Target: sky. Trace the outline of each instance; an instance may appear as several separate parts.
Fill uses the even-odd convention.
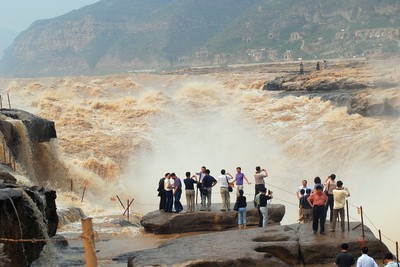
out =
[[[16,31],[21,31],[25,29],[36,20],[50,18],[64,14],[68,12],[99,1],[100,0],[37,0],[33,1],[29,0],[0,0],[0,28]]]
[[[12,44],[15,37],[21,32],[30,26],[36,20],[52,18],[65,14],[75,9],[78,9],[84,6],[98,2],[101,0],[22,0],[0,0],[0,57],[1,57],[5,48]]]

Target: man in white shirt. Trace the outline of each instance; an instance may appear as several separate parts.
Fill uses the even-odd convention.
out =
[[[392,253],[391,254],[390,252],[385,255],[385,262],[388,263],[384,266],[387,267],[399,267],[400,265],[398,262],[394,261],[394,257]]]
[[[222,202],[222,206],[221,211],[231,210],[230,209],[230,196],[228,188],[229,184],[229,182],[228,184],[229,179],[233,179],[233,177],[231,174],[227,173],[226,173],[224,169],[221,170],[221,174],[218,178],[218,182],[220,185],[220,191]],[[229,176],[230,178],[227,177]]]
[[[312,192],[312,188],[307,185],[307,180],[302,180],[302,186],[301,186],[298,188],[296,193],[299,200],[300,200],[301,196],[302,197],[300,193],[301,189],[305,189],[304,190],[305,193],[307,189],[311,189]]]
[[[344,212],[344,208],[346,200],[346,198],[350,196],[350,194],[347,188],[343,187],[343,182],[338,180],[336,184],[337,188],[332,190],[333,194],[334,203],[333,210],[333,219],[330,226],[330,232],[334,232],[336,228],[336,224],[339,214],[340,216],[340,224],[342,232],[346,231],[345,230]]]
[[[357,261],[357,267],[379,267],[375,261],[372,257],[368,256],[368,247],[362,247],[361,252],[362,250],[362,256],[359,257]]]
[[[173,180],[172,180],[170,175],[169,175],[165,177],[164,184],[164,188],[166,196],[166,202],[164,210],[166,212],[172,213],[173,201]]]

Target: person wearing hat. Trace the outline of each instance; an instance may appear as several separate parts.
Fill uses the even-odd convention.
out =
[[[326,214],[328,211],[329,208],[330,210],[330,223],[332,223],[333,217],[333,208],[334,202],[333,191],[336,187],[336,183],[335,180],[336,176],[335,174],[331,174],[325,181],[324,183],[325,189],[325,193],[327,194],[328,198],[328,202],[326,208]]]

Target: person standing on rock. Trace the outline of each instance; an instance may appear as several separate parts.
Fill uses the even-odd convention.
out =
[[[249,184],[251,184],[245,175],[241,171],[241,167],[237,167],[236,169],[237,173],[236,172],[235,180],[232,182],[236,182],[237,197],[238,195],[239,197],[239,190],[243,190],[243,180],[247,180],[245,181]]]
[[[304,189],[305,192],[308,188],[311,189],[307,184],[307,180],[302,180],[302,184],[297,190],[296,194],[299,200],[301,200],[299,199],[303,196],[300,194],[300,190],[303,189]]]
[[[186,178],[184,179],[185,189],[186,198],[187,208],[187,212],[194,212],[195,210],[195,197],[194,184],[197,184],[197,180],[195,175],[191,176],[191,174],[190,172],[186,172]]]
[[[301,225],[303,222],[303,209],[302,207],[300,199],[301,200],[303,198],[305,194],[305,190],[303,189],[301,189],[300,192],[300,196],[301,196],[299,200],[299,219],[298,220]]]
[[[172,213],[173,201],[173,191],[172,193],[173,187],[173,182],[171,178],[171,175],[167,175],[165,178],[164,183],[164,188],[166,196],[166,202],[164,211]]]
[[[211,200],[212,188],[217,182],[217,181],[214,177],[210,175],[210,170],[208,169],[206,169],[206,174],[203,179],[202,182],[202,189],[207,191],[207,193],[206,194],[202,194],[202,204],[201,211],[206,211],[204,210],[211,211]],[[206,203],[206,197],[207,199],[207,206]]]
[[[267,173],[266,169],[261,169],[261,167],[257,165],[256,170],[254,175],[255,181],[255,192],[254,196],[256,196],[262,189],[266,188],[265,185],[265,178],[268,177],[268,173]],[[254,198],[254,204],[256,208],[256,203]]]
[[[221,170],[221,174],[218,178],[218,181],[220,185],[220,191],[222,202],[222,206],[221,211],[231,210],[230,209],[230,194],[228,189],[229,185],[229,181],[228,177],[229,175],[230,179],[233,179],[233,176],[225,171],[225,169],[223,169]]]
[[[322,182],[320,176],[319,178],[318,176],[314,178],[314,188],[313,192],[315,190],[317,185],[321,185],[323,189],[323,187]]]
[[[349,246],[347,243],[343,243],[342,245],[341,243],[341,252],[336,256],[335,263],[338,267],[350,267],[355,264],[355,260],[354,256],[350,253],[348,252]]]
[[[157,188],[158,194],[158,195],[160,198],[159,206],[159,210],[163,210],[165,209],[166,201],[166,194],[164,188],[164,184],[166,177],[170,175],[169,173],[166,173],[164,177],[162,177],[159,181],[158,190]]]
[[[300,66],[300,69],[299,74],[302,75],[304,74],[304,67],[302,62],[301,61],[299,68]]]
[[[195,193],[198,194],[200,191],[200,195],[202,195],[202,181],[204,177],[206,174],[206,167],[204,166],[202,166],[200,172],[194,173],[198,176],[197,193]],[[197,202],[197,195],[196,195],[196,204]],[[201,196],[201,202],[203,198]],[[203,205],[202,201],[201,204]]]
[[[247,220],[246,219],[246,211],[247,203],[245,195],[244,197],[244,192],[241,188],[239,191],[239,196],[237,196],[236,203],[237,203],[238,211],[238,222],[239,230],[244,229],[246,229]]]
[[[336,183],[335,181],[336,175],[334,174],[332,174],[324,181],[325,191],[328,197],[328,202],[326,208],[326,214],[328,211],[329,208],[330,210],[330,221],[332,224],[333,216],[333,206],[334,204],[333,191],[336,187]]]
[[[272,191],[271,193],[268,189],[268,195],[266,194],[267,190],[265,187],[264,187],[261,192],[260,197],[260,211],[262,215],[263,219],[262,226],[264,228],[267,226],[268,222],[268,216],[267,201],[270,199],[272,199]]]
[[[340,218],[340,224],[342,232],[346,231],[345,230],[344,212],[344,207],[346,202],[346,198],[350,196],[350,194],[347,188],[343,187],[343,182],[341,181],[337,181],[336,185],[337,187],[333,191],[334,204],[333,209],[333,219],[331,223],[330,230],[332,232],[334,232],[336,228],[336,222],[338,218],[339,216]]]
[[[302,217],[302,222],[305,223],[312,221],[312,216],[313,210],[311,206],[308,201],[308,198],[311,194],[311,189],[309,188],[307,188],[305,193],[303,197],[300,198],[300,206]]]
[[[316,188],[316,192],[315,192],[309,196],[307,200],[313,209],[313,223],[312,227],[313,227],[314,234],[316,234],[318,230],[318,221],[320,224],[320,233],[321,235],[325,235],[325,231],[326,211],[326,205],[328,201],[328,199],[327,195],[323,192],[322,187],[321,185],[317,185]]]
[[[261,191],[263,191],[262,189],[255,197],[255,201],[257,208],[259,217],[259,221],[258,226],[261,227],[263,226],[263,216],[260,210],[260,201]]]
[[[373,258],[368,255],[368,247],[363,246],[361,250],[362,251],[362,255],[357,259],[357,267],[379,267]]]
[[[180,178],[179,178],[174,174],[176,173],[171,173],[171,177],[174,181],[174,186],[173,190],[174,202],[175,212],[178,213],[182,211],[183,209],[183,207],[180,201],[182,193],[182,184]]]

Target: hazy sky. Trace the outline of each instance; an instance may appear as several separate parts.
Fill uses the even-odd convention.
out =
[[[36,20],[50,18],[64,14],[68,12],[99,1],[100,0],[0,0],[0,28],[10,30],[16,32],[20,32],[24,30]]]

